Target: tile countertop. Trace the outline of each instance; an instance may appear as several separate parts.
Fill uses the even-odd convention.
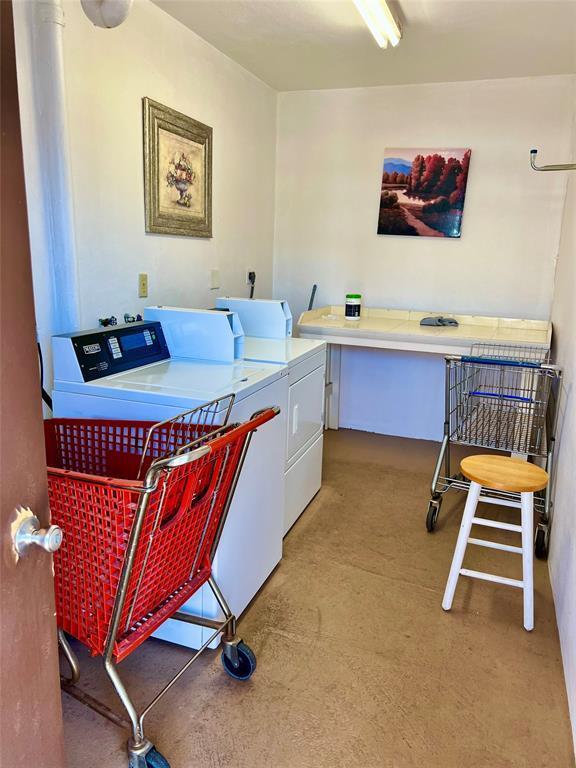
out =
[[[459,327],[420,326],[420,320],[424,317],[442,314],[437,312],[370,308],[363,308],[360,320],[349,320],[344,318],[344,306],[326,306],[301,313],[298,325],[299,335],[304,338],[322,339],[330,343],[337,344],[417,351],[439,354],[469,354],[471,344],[478,343],[538,346],[548,350],[551,342],[552,325],[549,321],[520,319],[473,315],[443,314],[443,316],[456,318]]]

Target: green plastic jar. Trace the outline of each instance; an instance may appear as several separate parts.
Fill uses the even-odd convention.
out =
[[[361,310],[361,294],[353,294],[349,293],[351,294],[346,294],[345,305],[345,319],[356,320],[360,318]]]

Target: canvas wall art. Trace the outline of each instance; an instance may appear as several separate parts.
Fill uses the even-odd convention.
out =
[[[146,232],[202,237],[212,237],[212,215],[211,211],[212,183],[212,128],[170,108],[144,97],[143,101]]]
[[[378,235],[392,235],[431,237],[460,237],[471,152],[471,149],[387,149],[384,157],[378,225]]]

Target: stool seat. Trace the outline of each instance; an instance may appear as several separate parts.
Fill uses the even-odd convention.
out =
[[[460,465],[462,474],[470,480],[484,487],[504,491],[523,493],[530,493],[544,489],[548,483],[549,477],[547,472],[540,467],[523,460],[506,456],[490,455],[485,454],[469,456],[462,460]]]

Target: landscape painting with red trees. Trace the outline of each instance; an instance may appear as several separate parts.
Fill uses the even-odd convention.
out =
[[[433,237],[460,237],[471,149],[387,149],[385,155],[383,169],[378,227],[378,234]]]

